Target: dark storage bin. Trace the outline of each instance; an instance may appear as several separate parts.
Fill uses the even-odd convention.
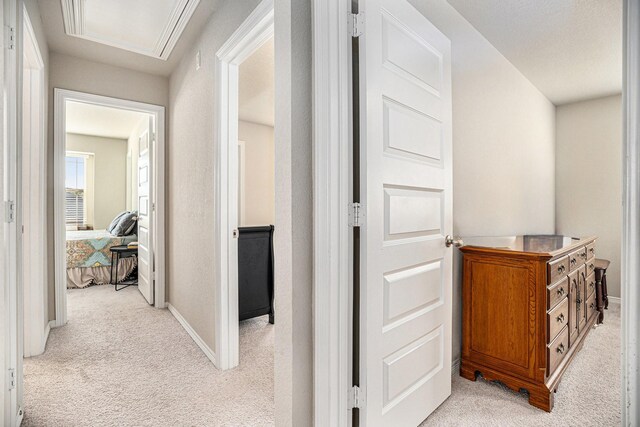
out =
[[[238,239],[238,287],[239,309],[239,321],[268,314],[270,323],[274,324],[274,312],[273,308],[274,294],[274,268],[273,239],[274,225],[269,226],[249,227],[240,227]]]

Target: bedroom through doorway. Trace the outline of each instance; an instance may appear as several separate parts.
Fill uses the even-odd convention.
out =
[[[71,292],[81,291],[89,286],[110,285],[117,291],[130,286],[139,286],[141,281],[147,281],[139,290],[150,304],[154,301],[148,285],[149,277],[148,269],[139,270],[138,253],[147,247],[139,248],[140,227],[145,234],[144,227],[149,218],[143,215],[140,206],[139,193],[143,196],[149,193],[149,180],[144,170],[147,166],[152,119],[149,114],[78,102],[68,101],[66,105],[65,128],[65,233],[67,289]]]
[[[163,224],[164,164],[164,108],[130,101],[56,89],[54,155],[55,287],[56,322],[59,327],[67,323],[67,304],[104,297],[89,297],[105,292],[136,294],[140,304],[164,308],[164,228]],[[108,296],[117,304],[119,298]]]
[[[238,211],[238,254],[237,258],[238,280],[238,293],[240,365],[248,353],[258,350],[264,354],[270,355],[264,358],[272,363],[264,368],[273,371],[274,332],[275,315],[274,311],[274,263],[276,258],[273,241],[275,230],[275,156],[274,133],[274,98],[275,94],[274,77],[274,40],[272,36],[238,65],[238,181],[237,185]]]

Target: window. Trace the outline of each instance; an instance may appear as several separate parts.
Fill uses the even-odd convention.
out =
[[[86,225],[87,221],[86,198],[86,181],[87,157],[82,155],[78,155],[67,153],[65,160],[66,174],[65,185],[66,189],[65,196],[65,210],[66,224],[69,226],[81,226]]]

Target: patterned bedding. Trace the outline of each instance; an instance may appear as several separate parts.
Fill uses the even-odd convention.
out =
[[[92,230],[88,231],[68,231],[66,236],[67,264],[67,268],[108,266],[111,266],[111,257],[110,248],[113,246],[124,245],[137,240],[137,235],[118,237],[110,235],[106,230]]]

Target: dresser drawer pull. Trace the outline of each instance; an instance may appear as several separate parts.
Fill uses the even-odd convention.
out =
[[[592,309],[593,309],[597,308],[595,306],[595,304],[596,303],[592,302],[589,307]]]
[[[589,269],[592,270],[594,269],[594,264],[592,263],[590,264],[589,265]]]
[[[557,322],[562,323],[564,323],[565,318],[564,314],[561,313],[557,318],[556,317]]]
[[[556,348],[557,353],[562,354],[564,353],[565,349],[564,345],[561,343],[557,348],[557,350]]]
[[[560,274],[564,273],[566,271],[566,267],[564,265],[560,265],[557,269],[557,272]]]
[[[589,282],[589,286],[590,288],[594,288],[595,285],[594,282],[590,281],[592,282]]]
[[[586,258],[587,254],[586,256],[586,252],[583,252],[578,255],[582,258]]]
[[[574,258],[573,257],[570,261],[570,264],[573,265],[578,261]]]
[[[594,254],[595,252],[595,248],[591,248],[589,249],[590,253]]]
[[[561,296],[565,295],[566,292],[565,291],[563,287],[560,287],[557,291],[557,295]]]
[[[583,301],[579,298],[577,298],[576,301],[577,304],[581,304]]]

